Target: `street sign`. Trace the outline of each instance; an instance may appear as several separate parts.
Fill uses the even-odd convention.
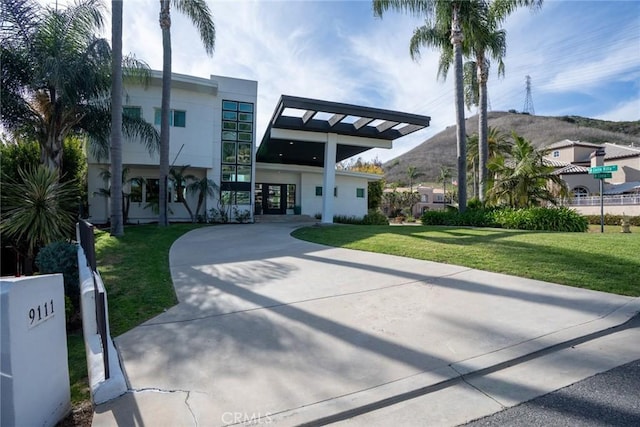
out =
[[[618,166],[616,165],[609,165],[607,166],[602,166],[590,167],[589,170],[588,174],[597,174],[605,172],[614,172],[618,170]]]
[[[597,173],[593,174],[593,178],[596,179],[605,179],[612,178],[612,173],[606,172],[608,173]]]

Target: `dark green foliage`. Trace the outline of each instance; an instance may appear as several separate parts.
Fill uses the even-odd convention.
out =
[[[363,225],[388,225],[388,218],[378,209],[369,209],[368,213],[363,217],[362,222]]]
[[[87,213],[86,158],[82,141],[78,138],[72,137],[63,142],[64,147],[60,183],[67,183],[75,189],[75,197],[79,203],[74,203],[73,215],[78,214],[77,210],[80,204]],[[9,185],[8,181],[18,182],[22,181],[17,171],[19,167],[24,170],[35,169],[40,163],[40,149],[38,143],[34,141],[17,140],[18,143],[0,144],[0,168],[1,176],[0,181],[2,186]]]
[[[618,215],[604,214],[604,225],[621,225],[621,221],[623,217],[628,219],[630,225],[635,226],[640,226],[640,216],[628,216]],[[600,221],[601,219],[600,215],[587,215],[585,217],[589,224],[600,225]]]
[[[7,179],[11,179],[15,181],[19,181],[18,168],[31,169],[40,164],[40,149],[37,142],[23,142],[14,144],[0,144],[0,169],[3,185]]]
[[[471,210],[475,210],[482,209],[483,205],[483,203],[476,197],[474,197],[469,200],[467,204],[467,209]]]
[[[379,208],[381,204],[384,186],[384,180],[380,180],[378,181],[373,181],[368,183],[368,209],[370,210]]]
[[[335,223],[348,224],[357,225],[361,225],[362,223],[362,218],[354,216],[339,215],[335,215],[333,221]]]
[[[68,297],[75,308],[79,308],[79,294],[80,296],[79,284],[77,254],[77,245],[68,242],[56,241],[42,248],[36,257],[35,262],[41,274],[63,273],[65,294]]]
[[[565,207],[553,208],[534,207],[523,209],[512,209],[508,208],[495,211],[495,220],[501,227],[511,229],[552,231],[571,232],[585,232],[588,228],[588,223],[586,218],[572,210]]]
[[[513,209],[509,208],[495,209],[469,209],[462,214],[449,211],[427,211],[422,215],[421,220],[424,225],[470,226],[479,227],[498,227],[510,229],[573,232],[582,232],[587,231],[588,225],[586,218],[572,210],[564,207],[556,208],[534,207],[533,208]]]
[[[423,225],[438,225],[461,226],[488,227],[494,227],[498,226],[495,222],[493,214],[493,210],[485,209],[469,209],[461,214],[455,210],[437,211],[427,211],[422,215],[421,220]]]
[[[334,223],[348,224],[355,225],[388,225],[389,223],[388,218],[378,209],[369,209],[368,213],[362,218],[354,216],[338,215],[334,216]]]

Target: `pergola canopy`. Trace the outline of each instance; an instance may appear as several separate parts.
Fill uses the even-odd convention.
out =
[[[429,126],[430,117],[426,116],[376,108],[282,95],[266,130],[257,153],[257,162],[306,165],[322,167],[324,163],[324,145],[328,134],[337,134],[336,163],[372,148],[391,148],[392,141]]]

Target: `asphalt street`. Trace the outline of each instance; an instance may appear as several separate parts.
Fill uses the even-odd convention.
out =
[[[465,424],[467,427],[495,426],[640,426],[640,359],[586,379],[564,388],[487,417]]]

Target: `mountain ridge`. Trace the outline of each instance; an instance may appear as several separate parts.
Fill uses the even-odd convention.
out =
[[[608,121],[576,116],[563,116],[559,117],[530,115],[512,112],[488,112],[488,127],[497,128],[509,136],[513,132],[528,139],[538,148],[566,139],[600,144],[606,142],[627,145],[640,146],[640,121]],[[456,157],[456,126],[452,125],[405,153],[383,164],[386,182],[402,184],[407,182],[407,169],[414,165],[421,174],[419,181],[436,182],[441,166],[446,166],[455,171]],[[478,132],[478,115],[466,119],[466,134],[471,135]]]

